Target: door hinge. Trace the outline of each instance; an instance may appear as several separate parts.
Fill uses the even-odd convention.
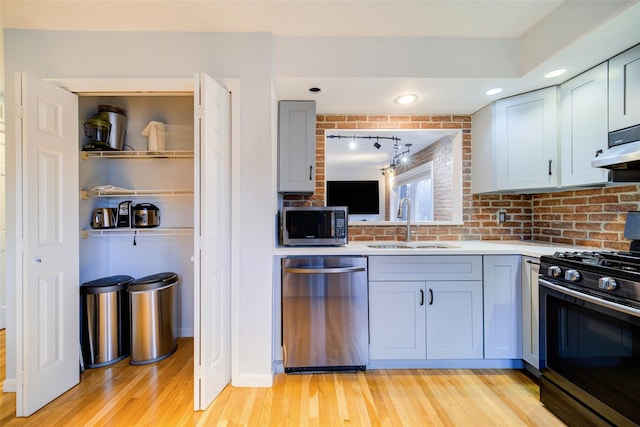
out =
[[[22,120],[23,119],[24,109],[22,105],[19,105],[17,108],[17,115],[20,120]]]
[[[18,384],[23,385],[24,383],[24,371],[18,371],[16,377],[17,377],[16,380]]]

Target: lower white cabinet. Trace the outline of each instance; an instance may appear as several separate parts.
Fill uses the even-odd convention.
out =
[[[483,359],[483,327],[482,281],[440,281],[440,282],[426,282],[427,290],[426,330],[427,336],[427,359]]]
[[[369,282],[370,346],[369,359],[426,359],[426,349],[424,288],[425,282]]]
[[[522,257],[522,352],[522,356],[523,360],[535,368],[539,370],[539,297],[538,278],[540,266],[538,258],[530,257]]]
[[[457,256],[415,257],[405,256],[397,257],[369,257],[370,360],[483,359],[483,309],[481,256]],[[453,275],[461,275],[472,280],[442,280]],[[447,265],[452,268],[451,275],[445,272]],[[414,280],[405,280],[409,275]],[[462,269],[463,264],[469,268]]]
[[[521,282],[520,255],[487,255],[483,257],[484,272],[483,276],[484,286],[484,354],[486,359],[522,359],[522,347],[521,334],[522,328],[521,305]]]

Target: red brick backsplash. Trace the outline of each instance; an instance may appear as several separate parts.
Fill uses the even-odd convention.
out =
[[[471,195],[471,152],[472,146],[471,117],[466,115],[365,115],[342,114],[338,115],[318,115],[316,130],[316,189],[313,195],[302,196],[285,195],[283,199],[283,206],[324,206],[324,143],[325,129],[463,129],[463,225],[413,225],[414,239],[420,241],[432,240],[441,241],[470,240],[534,240],[569,245],[581,245],[595,248],[628,250],[630,242],[623,237],[624,224],[627,211],[640,210],[640,185],[627,185],[592,189],[521,195],[515,194]],[[401,225],[349,225],[349,240],[354,241],[400,241],[405,238],[406,228]],[[505,212],[505,223],[498,224],[498,214],[501,210]]]
[[[533,209],[533,239],[537,240],[557,243],[587,246],[597,248],[620,250],[628,250],[630,242],[623,237],[626,212],[630,211],[639,210],[640,192],[640,186],[634,184],[585,190],[567,191],[534,195],[532,199]]]

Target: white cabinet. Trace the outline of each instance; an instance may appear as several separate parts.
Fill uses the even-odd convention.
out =
[[[483,359],[483,327],[482,281],[477,281],[448,281],[426,282],[426,288],[427,359]]]
[[[609,131],[614,131],[640,124],[640,82],[640,44],[614,57],[609,60]]]
[[[482,256],[371,256],[369,260],[370,336],[370,360],[433,359],[483,359],[482,312]]]
[[[278,193],[313,193],[315,189],[315,159],[316,155],[315,146],[316,114],[315,101],[279,101],[278,108]]]
[[[522,349],[521,333],[522,329],[521,306],[521,280],[520,255],[484,255],[484,326],[485,346],[484,353],[486,359],[521,359]]]
[[[500,100],[490,104],[472,115],[472,192],[476,194],[508,190],[525,190],[557,187],[559,183],[557,112],[557,89],[552,87]]]
[[[425,314],[425,303],[424,282],[369,282],[370,359],[425,359],[426,355]]]
[[[551,87],[496,101],[496,155],[497,189],[504,190],[539,189],[555,187],[559,184],[558,177],[559,173],[557,135],[557,87]]]
[[[496,103],[491,103],[472,115],[472,192],[475,194],[491,192],[498,190],[497,185],[496,158],[495,117]]]
[[[607,62],[596,67],[566,82],[560,86],[560,131],[561,186],[572,186],[598,184],[607,182],[608,174],[606,169],[591,167],[591,160],[596,157],[597,151],[601,153],[607,150],[608,131],[607,114],[607,97],[608,93],[607,72]]]
[[[530,257],[522,257],[522,356],[523,360],[536,369],[539,369],[539,297],[538,278],[540,266],[538,258]]]

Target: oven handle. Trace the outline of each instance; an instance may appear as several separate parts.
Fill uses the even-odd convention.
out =
[[[597,305],[616,311],[625,313],[636,317],[640,317],[640,310],[630,307],[605,300],[586,294],[566,288],[566,287],[557,285],[539,277],[538,282],[539,284],[555,290],[563,294],[575,297],[578,299],[590,302]]]

